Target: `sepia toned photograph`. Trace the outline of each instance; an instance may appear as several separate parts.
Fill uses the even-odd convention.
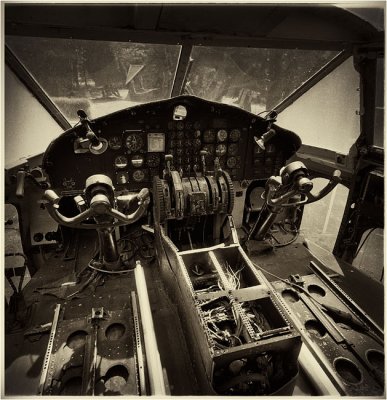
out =
[[[384,318],[384,94],[385,1],[211,3],[163,2],[32,2],[2,1],[2,96],[4,221],[1,398],[52,396],[278,396],[385,397]]]

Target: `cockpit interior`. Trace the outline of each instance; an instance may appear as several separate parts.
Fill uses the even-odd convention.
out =
[[[202,3],[35,3],[5,2],[2,9],[4,25],[4,232],[2,396],[228,396],[385,396],[384,308],[384,1],[349,3],[237,3],[208,4]]]

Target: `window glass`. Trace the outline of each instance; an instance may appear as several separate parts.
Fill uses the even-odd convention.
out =
[[[347,201],[349,190],[344,185],[339,184],[326,196],[314,203],[305,206],[301,226],[301,232],[304,237],[310,240],[331,253],[334,247]],[[313,181],[313,193],[317,193],[328,184],[328,180],[323,178],[315,178]]]
[[[375,110],[375,116],[374,139],[374,145],[380,147],[384,147],[384,86],[385,88],[384,79],[384,58],[379,57],[377,60],[376,81],[376,87]]]
[[[277,124],[294,131],[301,137],[303,144],[309,145],[330,150],[347,155],[360,134],[360,94],[359,90],[360,78],[353,64],[353,58],[351,57],[315,85],[292,104],[279,114]]]
[[[287,49],[211,47],[194,47],[191,56],[191,63],[184,89],[186,93],[201,97],[206,99],[235,105],[252,112],[257,113],[267,110],[271,110],[339,53],[331,51]]]
[[[140,103],[159,100],[170,97],[180,51],[180,46],[115,42],[49,38],[21,37],[6,37],[7,44],[46,92],[68,120],[75,123],[78,119],[76,111],[82,109],[93,118]]]

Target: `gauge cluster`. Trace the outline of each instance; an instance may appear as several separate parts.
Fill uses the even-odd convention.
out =
[[[233,180],[262,179],[278,173],[285,162],[296,151],[300,144],[298,135],[275,126],[277,134],[263,150],[255,144],[254,137],[261,137],[267,130],[267,121],[239,108],[212,102],[190,96],[180,96],[168,100],[140,105],[127,109],[90,121],[90,126],[96,136],[107,141],[108,147],[102,154],[93,154],[86,149],[79,154],[74,151],[75,141],[82,136],[80,125],[68,130],[51,143],[44,156],[43,165],[52,186],[61,192],[77,193],[83,190],[87,177],[94,174],[105,174],[111,178],[117,190],[134,190],[144,187],[152,187],[153,176],[163,176],[163,172],[166,167],[165,156],[170,153],[173,157],[171,168],[180,172],[183,177],[194,177],[199,175],[205,167],[207,175],[218,166],[229,173]],[[174,111],[183,106],[187,111],[183,117]],[[73,183],[71,189],[62,185],[71,179]]]

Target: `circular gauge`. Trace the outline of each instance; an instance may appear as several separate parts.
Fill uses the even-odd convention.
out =
[[[193,142],[193,147],[197,149],[201,147],[201,140],[199,139],[195,139]]]
[[[233,156],[238,154],[239,147],[238,144],[233,143],[228,146],[228,154]]]
[[[115,167],[119,169],[125,168],[128,164],[128,161],[126,157],[124,156],[118,156],[115,158],[114,165]]]
[[[226,141],[228,134],[226,130],[222,129],[217,132],[217,138],[219,142],[223,142]]]
[[[236,167],[237,163],[237,159],[235,157],[231,157],[227,159],[227,167],[231,169]]]
[[[181,130],[184,129],[184,122],[180,121],[178,122],[177,122],[176,126],[177,130]]]
[[[230,141],[235,142],[236,142],[240,139],[241,133],[239,129],[233,129],[230,133]]]
[[[139,182],[143,181],[145,177],[145,173],[141,170],[138,170],[134,171],[132,176],[134,180],[134,181]]]
[[[225,144],[220,144],[216,146],[216,155],[219,157],[224,156],[226,154],[227,150],[227,148]]]
[[[215,147],[214,145],[205,145],[203,148],[203,150],[207,151],[209,154],[214,155]]]
[[[203,141],[206,143],[213,143],[215,140],[215,131],[211,129],[204,131],[203,137]]]
[[[178,131],[177,134],[177,139],[180,140],[184,139],[184,132],[182,131]]]
[[[140,150],[143,145],[143,140],[139,134],[129,134],[127,138],[126,139],[126,146],[130,152],[135,152],[139,150]]]
[[[131,162],[132,166],[138,168],[143,166],[144,162],[144,157],[140,155],[136,155],[131,158]]]
[[[122,144],[121,138],[117,136],[114,136],[109,139],[109,147],[114,150],[117,150],[121,148]]]
[[[158,154],[150,153],[147,157],[147,163],[148,167],[153,168],[157,167],[159,165],[160,161],[159,155]]]
[[[117,183],[118,184],[124,184],[128,183],[129,179],[128,173],[126,172],[118,172],[116,177]]]

